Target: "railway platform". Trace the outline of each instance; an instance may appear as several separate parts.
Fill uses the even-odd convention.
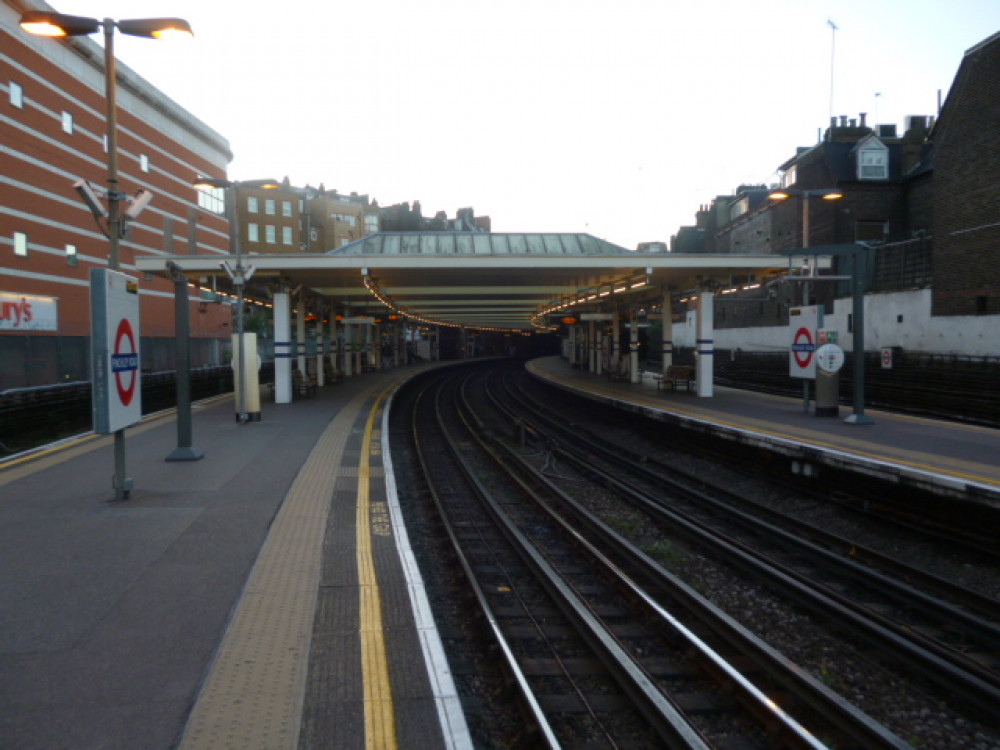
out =
[[[205,457],[193,462],[165,462],[178,443],[173,413],[152,416],[125,431],[128,472],[135,485],[127,500],[116,502],[110,481],[114,470],[112,436],[82,436],[0,465],[0,746],[12,748],[180,748],[469,747],[469,734],[394,501],[396,480],[381,440],[387,393],[429,364],[351,378],[290,404],[263,403],[261,422],[236,424],[231,396],[197,404],[193,411],[193,444]]]
[[[712,397],[700,397],[692,390],[658,389],[650,378],[638,383],[613,381],[596,374],[574,369],[558,355],[530,361],[527,368],[541,379],[590,398],[677,422],[688,428],[746,444],[757,445],[788,456],[790,470],[808,473],[829,466],[907,486],[929,489],[944,495],[1000,509],[1000,430],[876,410],[865,410],[874,424],[860,425],[844,423],[851,409],[841,405],[839,416],[815,416],[803,409],[803,400],[716,386]]]
[[[193,412],[193,443],[206,457],[194,462],[166,462],[178,442],[173,414],[152,415],[126,432],[127,467],[136,485],[127,500],[116,503],[111,485],[113,450],[111,436],[83,436],[0,464],[0,746],[16,748],[252,748],[472,747],[471,739],[395,500],[397,483],[382,429],[387,395],[399,384],[432,364],[346,379],[290,404],[263,403],[261,422],[237,425],[231,396],[197,404]],[[555,384],[625,408],[667,415],[689,426],[787,453],[792,461],[849,465],[865,473],[926,484],[996,506],[1000,497],[1000,435],[998,431],[872,411],[874,425],[858,426],[807,414],[796,400],[721,388],[710,399],[645,383],[621,383],[572,369],[557,356],[530,361],[529,370]]]

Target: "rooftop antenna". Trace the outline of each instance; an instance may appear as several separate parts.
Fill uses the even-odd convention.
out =
[[[878,125],[880,124],[879,113],[879,100],[884,95],[880,92],[876,92],[874,95],[875,101],[875,107],[874,118],[876,133],[878,130]]]
[[[831,29],[831,65],[830,88],[829,119],[828,121],[832,121],[833,115],[834,89],[834,71],[835,49],[835,37],[836,31],[840,29],[832,20],[828,19],[826,23]]]

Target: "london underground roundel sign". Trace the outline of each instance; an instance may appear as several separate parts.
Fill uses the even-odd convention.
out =
[[[812,362],[815,345],[811,331],[804,327],[800,327],[795,334],[792,345],[792,353],[797,363],[800,368],[807,368]]]
[[[816,333],[818,326],[820,312],[818,306],[804,306],[789,309],[789,327],[788,331],[789,351],[789,373],[790,377],[811,379],[816,377],[816,362],[815,355],[817,338]]]
[[[128,406],[135,395],[138,381],[138,353],[136,347],[134,332],[128,318],[122,318],[119,323],[116,334],[114,352],[111,357],[112,369],[116,381],[117,391],[122,405]]]
[[[139,421],[141,417],[141,371],[138,281],[134,278],[112,269],[91,269],[91,312],[92,342],[91,363],[93,386],[93,407],[94,431],[103,434],[113,433]]]

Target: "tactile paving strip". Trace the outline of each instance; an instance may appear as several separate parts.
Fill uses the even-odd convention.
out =
[[[186,727],[180,749],[227,748],[271,750],[297,747],[307,674],[308,657],[319,581],[324,530],[347,436],[366,397],[360,395],[341,409],[317,442],[292,485],[260,551]]]

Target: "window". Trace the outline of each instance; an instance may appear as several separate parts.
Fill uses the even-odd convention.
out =
[[[888,179],[888,151],[882,148],[862,149],[858,154],[858,179]]]
[[[276,227],[273,225],[266,225],[265,230],[265,239],[267,243],[272,244],[276,243]]]
[[[23,109],[23,89],[20,84],[11,81],[9,85],[9,99],[11,104],[16,107]]]
[[[780,181],[780,185],[783,189],[789,187],[795,184],[797,180],[797,166],[792,166],[782,174]]]
[[[25,257],[28,255],[28,239],[26,234],[21,232],[14,232],[13,238],[14,240],[14,255]]]
[[[282,228],[282,244],[287,245],[293,245],[293,236],[292,227],[286,226]]]
[[[265,213],[268,215],[275,215],[275,201],[272,199],[266,199],[265,204]]]
[[[198,203],[199,207],[219,215],[223,214],[225,209],[225,202],[224,190],[221,188],[208,187],[198,189]]]
[[[334,213],[332,216],[337,222],[345,223],[349,226],[353,227],[356,226],[356,217],[352,215],[347,215]]]
[[[379,218],[377,214],[369,214],[364,217],[366,233],[374,233],[379,231]]]
[[[292,207],[292,203],[289,201],[282,201],[282,216],[289,217],[293,217]]]
[[[77,246],[73,244],[66,244],[65,249],[68,266],[77,266],[78,262]]]
[[[259,225],[256,223],[248,223],[248,240],[251,242],[259,242]]]
[[[64,111],[62,114],[62,130],[66,133],[72,135],[74,131],[74,122],[72,114]]]
[[[148,173],[150,168],[149,165],[149,159],[147,155],[141,153],[140,158],[140,168],[142,172]]]
[[[249,213],[258,213],[259,211],[258,199],[250,195],[247,199],[247,209]]]

